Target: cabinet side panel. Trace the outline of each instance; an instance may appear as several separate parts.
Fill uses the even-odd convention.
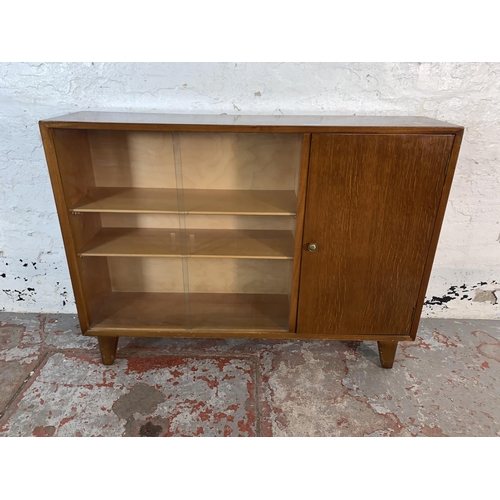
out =
[[[456,134],[451,148],[448,166],[446,170],[446,177],[438,211],[434,227],[432,238],[421,284],[414,317],[410,332],[410,336],[415,339],[419,323],[427,289],[432,269],[433,262],[445,213],[457,161],[463,136],[463,130]]]
[[[95,183],[89,146],[87,132],[83,130],[68,130],[61,129],[52,131],[54,139],[54,144],[65,199],[68,209],[95,187]]]
[[[396,335],[408,335],[422,279],[443,187],[445,169],[454,136],[444,135],[412,135],[314,134],[312,143],[305,217],[304,242],[317,244],[317,251],[311,252],[304,249],[302,259],[298,321],[298,333],[331,333],[332,337],[353,334],[364,336],[379,334]]]
[[[111,285],[108,261],[107,257],[86,257],[82,258],[78,258],[78,266],[81,279],[84,297],[87,305],[89,325],[95,324],[96,319],[104,301],[111,293]]]
[[[53,174],[60,179],[64,201],[58,209],[60,218],[62,231],[69,233],[65,241],[68,262],[71,268],[71,262],[75,261],[72,279],[76,302],[81,303],[78,309],[79,313],[83,309],[84,321],[80,316],[80,323],[88,325],[85,329],[92,324],[92,319],[103,297],[109,294],[111,290],[108,267],[106,259],[84,259],[77,257],[78,252],[102,227],[100,214],[79,214],[69,213],[69,208],[95,187],[95,182],[88,138],[87,131],[83,130],[67,130],[61,129],[53,131],[54,147],[57,160],[57,169]]]
[[[88,183],[78,182],[79,160],[73,160],[69,159],[70,144],[74,142],[77,153],[84,149],[85,139],[85,131],[78,131],[74,134],[66,134],[65,130],[52,130],[40,123],[40,129],[55,201],[67,258],[81,328],[84,333],[89,327],[89,315],[88,306],[84,297],[84,288],[82,283],[81,274],[75,241],[71,227],[68,206],[75,202],[86,190],[85,184],[92,185],[92,179],[87,177]],[[59,164],[59,154],[63,164]],[[80,158],[85,158],[85,153]],[[88,176],[88,171],[84,169]]]

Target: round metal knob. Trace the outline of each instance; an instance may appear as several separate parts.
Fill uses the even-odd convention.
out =
[[[308,251],[313,252],[314,252],[318,249],[318,245],[315,243],[309,243],[307,247]]]

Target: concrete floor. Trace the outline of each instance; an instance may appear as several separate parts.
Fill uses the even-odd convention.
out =
[[[383,436],[500,436],[500,321],[426,319],[421,322],[417,342],[400,344],[393,370],[380,369],[376,343],[305,341],[120,339],[117,359],[113,366],[102,366],[95,339],[81,336],[74,315],[47,315],[0,313],[0,436]]]

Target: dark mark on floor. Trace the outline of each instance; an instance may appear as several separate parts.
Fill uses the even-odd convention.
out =
[[[149,421],[147,423],[141,426],[139,432],[139,436],[144,437],[158,437],[162,431],[162,427],[158,425],[159,426],[156,426]]]
[[[146,415],[151,414],[158,405],[166,400],[166,396],[161,391],[143,383],[137,383],[128,393],[123,395],[113,404],[112,409],[117,416],[123,419],[127,419],[137,412]]]

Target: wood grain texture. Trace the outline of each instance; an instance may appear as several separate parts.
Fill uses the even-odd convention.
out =
[[[54,147],[57,157],[58,169],[62,184],[65,199],[67,207],[70,207],[95,187],[95,181],[91,158],[87,131],[76,130],[55,130],[53,134]]]
[[[86,288],[82,282],[80,265],[73,236],[68,209],[68,204],[72,204],[86,194],[85,187],[81,190],[75,183],[80,159],[73,160],[69,154],[70,148],[63,138],[67,138],[69,143],[77,143],[76,148],[77,152],[82,150],[86,141],[85,132],[67,133],[63,130],[53,131],[40,122],[40,130],[50,177],[68,263],[79,321],[82,332],[86,332],[90,324],[90,312],[85,296]],[[82,176],[90,175],[84,164]],[[83,161],[87,161],[88,153],[82,152]],[[89,176],[87,185],[92,184],[92,180]],[[58,155],[61,159],[61,170],[59,164]]]
[[[303,234],[308,172],[310,156],[311,138],[311,134],[304,134],[302,143],[301,162],[298,190],[297,217],[296,222],[295,235],[294,262],[293,271],[290,289],[290,303],[289,332],[296,332],[299,292],[300,273],[302,258]]]
[[[103,228],[77,253],[82,256],[106,256],[169,257],[178,256],[222,258],[293,259],[293,248],[294,244],[292,232],[286,231],[230,230],[190,230],[186,232],[172,229],[112,228]]]
[[[57,205],[82,331],[108,339],[108,352],[119,335],[191,337],[231,337],[360,340],[380,340],[381,364],[392,364],[398,341],[414,339],[464,128],[428,118],[403,117],[253,116],[177,115],[82,112],[39,123]],[[179,235],[179,228],[188,228],[177,255],[190,255],[189,259],[169,256],[156,237],[132,243],[141,251],[130,255],[157,255],[153,257],[108,257],[107,249],[96,257],[77,258],[77,251],[111,230],[120,232],[125,241],[103,241],[125,256],[131,250],[130,237],[137,228],[167,235]],[[278,248],[255,238],[235,238],[234,234],[251,230],[291,234],[285,258],[267,258]],[[173,135],[181,139],[177,144],[181,184],[193,190],[177,192]],[[316,253],[305,252],[303,244],[314,241],[320,246]],[[67,210],[75,206],[92,213],[70,215]],[[234,245],[244,247],[244,255],[234,255]],[[199,238],[211,228],[214,238]],[[443,168],[451,152],[446,180]],[[174,195],[170,200],[163,197],[170,190]]]
[[[175,213],[211,215],[275,215],[279,216],[296,215],[297,198],[294,191],[276,190],[223,190],[187,189],[183,191],[183,211],[179,210],[178,201],[178,194],[176,189],[133,188],[108,188],[99,187],[90,192],[75,203],[71,210],[76,212],[143,213]]]
[[[423,278],[420,287],[413,322],[411,327],[410,336],[414,340],[416,336],[427,289],[436,250],[448,200],[457,161],[463,136],[463,131],[459,131],[455,136],[449,158],[441,199],[434,225],[431,241],[424,269]]]
[[[330,332],[333,337],[354,332],[361,336],[370,334],[409,335],[412,316],[417,300],[444,183],[444,171],[454,136],[422,135],[339,135],[313,135],[307,194],[298,319],[298,332],[321,333]],[[312,242],[319,246],[315,253],[306,251],[306,245]]]

